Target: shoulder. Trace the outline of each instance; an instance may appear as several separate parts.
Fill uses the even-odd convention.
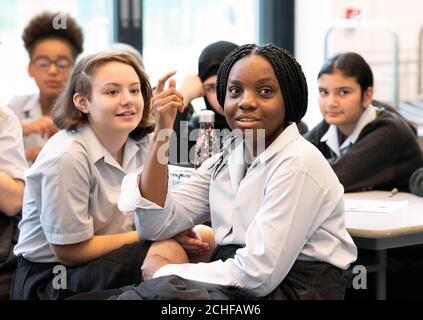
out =
[[[319,150],[309,141],[302,137],[299,137],[298,139],[289,144],[288,148],[282,152],[278,155],[282,158],[291,159],[297,165],[298,169],[306,168],[310,166],[310,164],[315,163],[324,163],[328,161],[324,158]]]
[[[308,141],[301,137],[301,138],[290,144],[289,147],[278,154],[266,175],[262,175],[266,178],[266,185],[270,188],[274,187],[278,188],[283,184],[289,189],[296,189],[300,188],[302,191],[306,190],[315,190],[310,194],[304,194],[304,196],[312,198],[316,196],[326,199],[339,200],[342,195],[344,190],[338,178],[329,164],[320,151]]]
[[[0,121],[5,122],[10,122],[17,121],[16,115],[13,112],[9,107],[6,107],[0,106]]]
[[[19,121],[17,117],[11,109],[7,107],[1,107],[0,105],[0,120],[1,126],[0,128],[2,132],[11,132],[9,131],[16,132],[20,132],[20,126]]]
[[[386,109],[378,109],[376,119],[366,125],[363,129],[360,135],[361,136],[369,135],[378,136],[382,139],[386,139],[388,138],[396,140],[409,139],[416,139],[416,136],[412,128],[408,122],[403,118],[399,115]]]
[[[323,120],[318,124],[311,130],[304,134],[304,138],[309,141],[315,144],[314,141],[320,141],[321,137],[325,134],[329,127],[329,124],[327,123]]]
[[[35,104],[38,100],[38,94],[32,94],[28,95],[21,95],[15,96],[9,101],[8,106],[10,108],[15,112],[18,110],[22,110],[28,103],[33,104]]]
[[[40,153],[35,164],[32,166],[36,165],[41,168],[48,167],[54,164],[59,166],[61,170],[67,170],[72,167],[82,164],[85,166],[89,163],[89,149],[85,143],[79,139],[78,133],[72,133],[61,130],[52,137],[51,137]]]
[[[285,150],[281,151],[278,155],[276,165],[275,167],[277,171],[281,169],[281,172],[302,172],[309,178],[315,181],[320,185],[325,181],[332,184],[337,182],[337,178],[328,162],[320,151],[310,142],[300,136],[298,138],[290,143]]]

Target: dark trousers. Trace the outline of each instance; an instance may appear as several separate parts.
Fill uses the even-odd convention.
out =
[[[347,283],[342,270],[334,266],[324,262],[315,262],[301,261],[297,260],[281,283],[274,291],[264,298],[274,300],[343,300],[345,295],[345,291]],[[229,258],[234,257],[236,252],[242,246],[234,245],[227,245],[223,246],[218,246],[212,254],[210,260],[213,261],[221,259],[223,261]]]
[[[344,298],[346,283],[341,270],[329,264],[321,262],[314,262],[296,261],[291,269],[280,285],[270,294],[261,298],[257,298],[248,290],[231,286],[223,286],[184,279],[174,275],[156,278],[144,282],[137,286],[128,286],[115,289],[89,293],[73,296],[72,299],[85,300],[100,300],[104,299],[121,300],[179,300],[183,299],[190,300],[249,300],[253,299],[276,300],[318,300],[339,300]],[[241,246],[235,245],[218,246],[213,253],[210,260],[225,260],[234,256],[236,251]]]
[[[53,273],[54,268],[59,263],[37,263],[31,262],[20,256],[18,258],[18,264],[13,281],[11,299],[51,300],[56,299],[63,299],[80,293],[103,290],[140,283],[141,279],[141,273],[140,268],[152,242],[145,241],[133,244],[126,245],[84,265],[73,267],[66,267],[66,289],[57,289],[57,282],[54,278],[60,276],[60,272]]]

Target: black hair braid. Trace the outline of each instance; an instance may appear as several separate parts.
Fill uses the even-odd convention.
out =
[[[285,124],[292,122],[299,122],[306,112],[308,99],[308,91],[306,79],[299,64],[291,54],[286,50],[271,44],[261,47],[254,44],[248,44],[239,47],[230,53],[223,62],[220,67],[217,76],[217,97],[220,104],[223,108],[226,95],[226,89],[229,73],[235,63],[242,58],[250,54],[257,54],[264,57],[271,64],[280,85],[284,99],[286,111]]]
[[[307,83],[301,67],[292,55],[286,50],[271,44],[257,49],[257,54],[261,55],[269,61],[273,68],[281,88],[285,103],[286,112],[285,119],[286,124],[289,122],[299,122],[304,115],[307,109],[308,93]]]
[[[286,126],[290,122],[299,122],[306,112],[308,99],[308,91],[306,79],[300,65],[288,51],[271,44],[263,46],[258,46],[254,44],[247,44],[237,48],[227,55],[225,59],[220,66],[217,75],[217,84],[216,93],[219,104],[224,108],[228,79],[230,71],[235,63],[242,58],[251,54],[256,54],[265,58],[271,65],[274,71],[281,89],[285,104],[285,116],[284,123],[280,125]],[[228,153],[224,152],[211,167],[213,180],[220,173],[222,169],[227,163]],[[234,144],[234,139],[230,144]]]
[[[216,79],[217,85],[216,92],[218,101],[222,108],[224,107],[224,102],[226,94],[226,89],[228,78],[230,71],[235,63],[244,56],[248,55],[248,54],[254,50],[257,46],[253,44],[247,44],[237,48],[227,55],[225,59],[220,66],[217,75],[217,81]]]

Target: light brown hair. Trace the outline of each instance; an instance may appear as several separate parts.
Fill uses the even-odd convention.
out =
[[[52,111],[52,117],[57,128],[72,131],[76,130],[88,122],[88,115],[82,112],[74,105],[73,98],[74,94],[79,93],[90,101],[92,92],[92,77],[97,69],[101,66],[111,62],[118,62],[126,64],[132,67],[139,77],[144,104],[143,115],[139,124],[129,135],[132,139],[139,140],[154,130],[154,121],[153,112],[151,106],[152,91],[148,77],[132,55],[117,51],[109,50],[102,52],[87,56],[80,60],[76,65],[67,84],[65,89],[54,104]]]

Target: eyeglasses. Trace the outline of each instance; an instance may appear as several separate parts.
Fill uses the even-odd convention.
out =
[[[44,71],[48,71],[50,68],[51,64],[55,64],[56,68],[60,71],[69,69],[73,64],[74,63],[70,60],[66,58],[60,58],[56,60],[51,60],[48,58],[44,57],[40,57],[31,62],[40,70]]]

